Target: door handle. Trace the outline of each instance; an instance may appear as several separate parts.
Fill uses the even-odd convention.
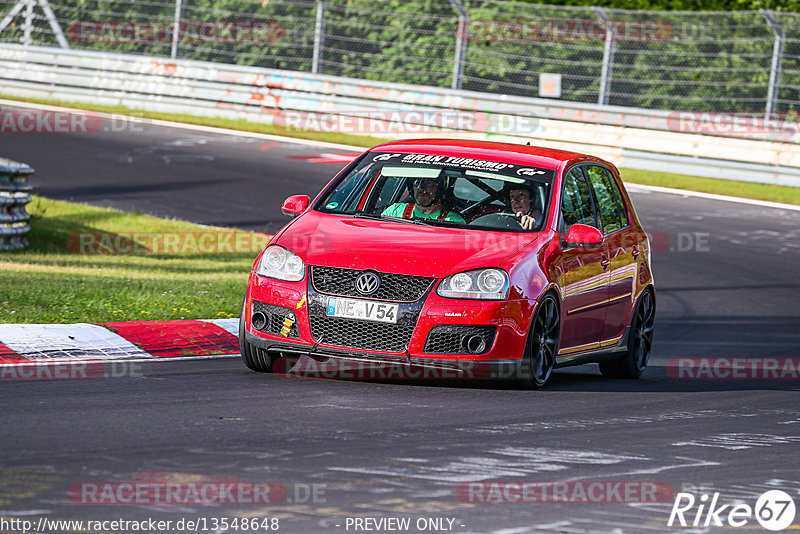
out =
[[[640,253],[637,247],[634,247],[631,252],[634,259],[636,259]]]
[[[609,267],[610,261],[608,258],[604,257],[603,256],[600,263],[604,271],[605,270]]]

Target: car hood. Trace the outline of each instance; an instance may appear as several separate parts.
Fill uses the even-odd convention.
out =
[[[374,269],[378,271],[440,278],[468,269],[499,266],[502,261],[539,238],[542,234],[483,231],[419,225],[403,222],[371,220],[309,211],[295,220],[275,242],[299,255],[307,264],[356,269]]]

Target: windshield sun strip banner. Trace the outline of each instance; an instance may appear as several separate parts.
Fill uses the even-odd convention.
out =
[[[519,165],[510,163],[455,156],[434,155],[407,153],[376,153],[372,158],[368,158],[364,160],[378,163],[385,162],[394,164],[425,165],[463,171],[469,176],[465,171],[480,171],[499,175],[498,180],[503,177],[512,178],[511,182],[516,182],[521,179],[551,183],[556,171],[551,169]]]

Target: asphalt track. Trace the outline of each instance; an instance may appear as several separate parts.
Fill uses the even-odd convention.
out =
[[[545,391],[524,391],[504,384],[283,379],[249,372],[237,358],[139,364],[122,377],[87,380],[0,380],[0,516],[6,518],[169,520],[228,517],[279,518],[281,532],[356,532],[346,518],[410,517],[410,532],[447,530],[416,530],[417,519],[452,518],[451,532],[508,534],[530,532],[723,532],[713,527],[667,528],[672,498],[656,503],[479,503],[457,498],[459,484],[474,481],[654,481],[699,494],[719,492],[720,503],[743,502],[752,505],[765,489],[784,489],[800,504],[800,382],[796,379],[675,379],[668,367],[679,357],[797,357],[800,344],[800,281],[800,212],[633,190],[634,204],[647,229],[656,234],[653,259],[658,303],[655,343],[648,370],[639,381],[603,380],[595,365],[558,371]],[[29,163],[37,170],[33,181],[39,194],[214,224],[271,231],[283,222],[279,204],[288,193],[315,193],[339,167],[290,157],[337,151],[148,125],[145,131],[100,135],[9,135],[0,137],[0,155]],[[191,482],[230,480],[283,483],[288,497],[280,504],[80,504],[68,495],[77,484],[144,480]],[[753,517],[746,526],[723,531],[763,531]]]

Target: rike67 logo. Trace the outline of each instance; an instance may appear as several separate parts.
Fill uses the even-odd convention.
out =
[[[675,498],[667,526],[674,527],[743,527],[747,525],[754,519],[765,529],[771,531],[781,531],[791,526],[795,517],[795,504],[791,496],[782,490],[771,490],[761,494],[753,507],[746,503],[724,504],[719,503],[720,492],[716,492],[711,495],[703,494],[698,497],[691,493],[678,493]]]

